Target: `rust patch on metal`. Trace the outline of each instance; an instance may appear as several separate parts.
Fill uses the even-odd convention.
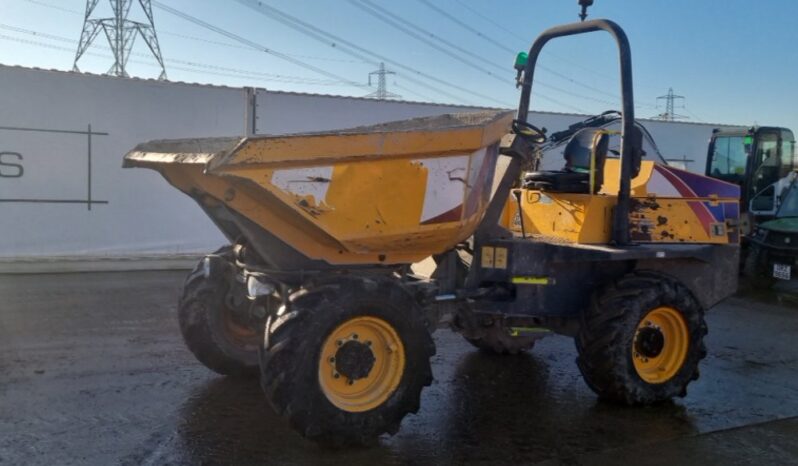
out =
[[[637,212],[645,210],[657,211],[661,207],[655,198],[647,198],[643,199],[639,198],[632,198],[630,204],[630,208],[632,212]]]

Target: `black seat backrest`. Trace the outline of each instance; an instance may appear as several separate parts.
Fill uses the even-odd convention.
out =
[[[646,153],[643,147],[643,134],[641,130],[638,126],[634,126],[631,133],[628,137],[626,143],[631,145],[630,153],[632,157],[630,177],[634,178],[638,176],[641,168],[642,159],[645,157]]]
[[[599,191],[603,183],[604,166],[606,161],[609,143],[609,135],[601,129],[591,128],[583,128],[576,133],[571,139],[564,150],[564,156],[566,163],[564,171],[578,173],[585,173],[589,174],[591,167],[591,156],[595,157],[594,166],[594,193]]]

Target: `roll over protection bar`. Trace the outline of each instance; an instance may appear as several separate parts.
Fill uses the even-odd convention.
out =
[[[607,32],[614,38],[619,50],[622,105],[622,135],[620,164],[621,169],[617,202],[613,216],[612,233],[612,242],[617,245],[625,245],[629,243],[629,232],[628,219],[630,200],[630,186],[634,168],[640,162],[633,159],[640,157],[640,148],[631,140],[635,124],[631,56],[630,46],[626,34],[620,26],[609,20],[599,19],[553,27],[540,34],[531,46],[523,75],[522,90],[516,120],[527,122],[536,63],[545,44],[552,39],[603,30]]]

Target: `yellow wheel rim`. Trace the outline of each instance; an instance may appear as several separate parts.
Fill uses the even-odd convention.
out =
[[[405,366],[405,352],[402,342],[394,328],[384,320],[368,316],[363,316],[351,319],[338,326],[324,341],[319,360],[319,381],[322,391],[331,403],[342,410],[350,412],[362,412],[378,407],[392,395],[401,381]]]
[[[637,327],[632,345],[634,366],[637,373],[644,381],[653,384],[665,383],[677,374],[683,365],[689,349],[689,331],[682,315],[679,311],[671,307],[660,307],[652,310],[641,320]]]

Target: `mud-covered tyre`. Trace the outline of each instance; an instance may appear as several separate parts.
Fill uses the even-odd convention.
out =
[[[290,297],[290,305],[267,320],[266,335],[261,353],[261,385],[270,404],[301,435],[325,446],[370,445],[383,433],[395,434],[405,415],[419,411],[421,390],[432,382],[430,359],[436,350],[420,308],[400,284],[385,278],[347,278],[296,293]]]
[[[636,272],[625,276],[595,295],[589,308],[583,312],[580,329],[576,339],[578,353],[577,364],[588,386],[603,399],[630,405],[654,403],[685,396],[688,384],[699,377],[698,363],[707,355],[703,340],[707,332],[702,307],[688,289],[676,280],[654,272]]]
[[[755,289],[761,289],[766,290],[772,288],[777,281],[770,273],[766,266],[766,254],[757,246],[751,245],[746,257],[743,270],[743,274],[749,285]]]
[[[541,336],[527,335],[512,335],[510,329],[507,328],[502,321],[496,320],[492,326],[481,328],[477,337],[464,336],[465,340],[478,349],[486,353],[502,355],[516,355],[532,349]]]
[[[185,344],[200,363],[219,374],[234,376],[256,376],[258,372],[258,347],[261,341],[258,329],[239,322],[233,317],[233,311],[228,300],[232,296],[245,299],[245,285],[226,278],[222,272],[205,277],[202,259],[185,280],[182,294],[178,304],[178,321]],[[212,254],[226,260],[232,260],[232,247],[224,247]],[[230,286],[242,287],[231,293]]]

